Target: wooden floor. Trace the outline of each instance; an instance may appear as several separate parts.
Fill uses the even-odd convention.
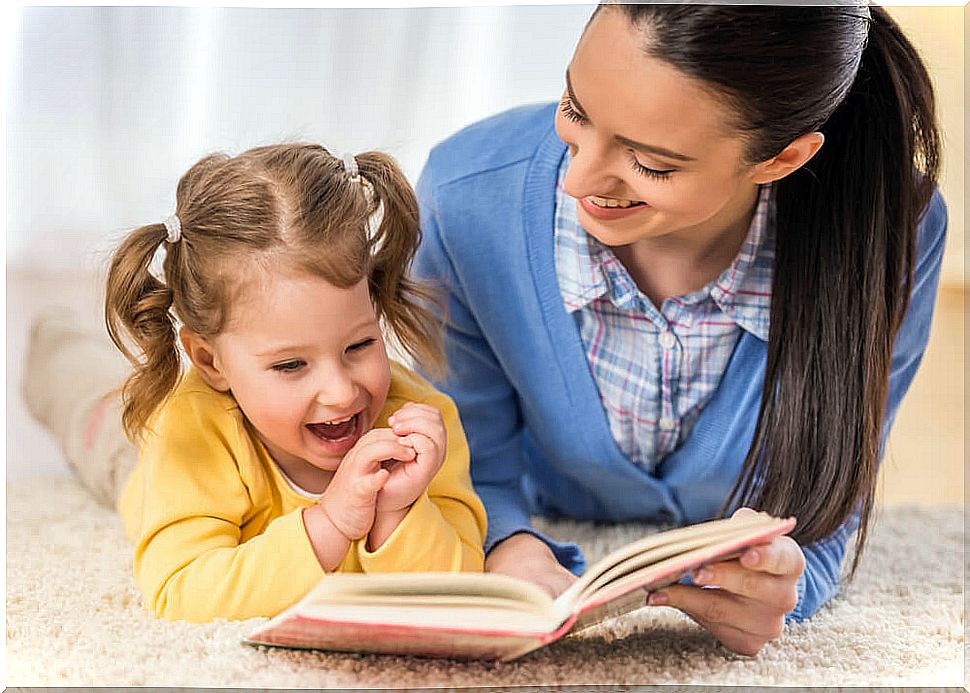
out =
[[[962,503],[964,499],[965,410],[964,406],[965,358],[964,312],[965,292],[962,288],[945,288],[940,291],[929,344],[921,367],[899,411],[881,473],[879,499],[884,504],[917,503]],[[7,273],[7,479],[13,479],[33,473],[65,469],[58,452],[46,434],[24,411],[18,388],[27,327],[33,316],[47,304],[65,305],[75,309],[84,325],[101,331],[100,284],[94,277],[54,278],[25,277]]]

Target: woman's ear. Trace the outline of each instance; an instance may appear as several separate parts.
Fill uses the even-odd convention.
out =
[[[756,184],[765,184],[779,180],[803,166],[817,153],[824,143],[824,135],[820,132],[811,132],[796,138],[776,156],[753,167],[751,180]]]
[[[179,332],[179,337],[182,345],[192,363],[199,372],[205,382],[217,391],[226,392],[230,390],[228,381],[223,373],[218,357],[212,344],[206,339],[186,328],[182,327]]]

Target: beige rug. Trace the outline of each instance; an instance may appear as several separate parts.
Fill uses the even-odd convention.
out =
[[[884,509],[880,514],[859,576],[838,598],[807,623],[790,626],[785,635],[753,658],[734,657],[679,612],[661,608],[644,609],[599,627],[596,632],[557,643],[510,663],[492,664],[250,648],[238,641],[258,620],[197,625],[157,621],[142,608],[130,574],[130,551],[116,516],[92,502],[70,477],[36,477],[7,486],[6,606],[7,686],[114,686],[420,688],[431,687],[626,684],[964,686],[963,506]],[[648,530],[644,527],[557,523],[547,526],[554,535],[575,537],[593,558]]]

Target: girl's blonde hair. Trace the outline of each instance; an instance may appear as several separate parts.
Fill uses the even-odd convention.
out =
[[[107,277],[105,319],[110,338],[135,368],[122,387],[124,430],[133,441],[141,436],[153,412],[174,389],[182,372],[176,321],[205,338],[217,335],[226,328],[231,306],[251,269],[280,272],[280,266],[319,277],[340,288],[349,288],[367,277],[372,302],[381,323],[410,356],[434,372],[442,372],[444,359],[439,327],[429,304],[436,302],[430,290],[409,278],[408,270],[420,240],[418,205],[410,184],[391,156],[373,150],[356,156],[359,178],[348,173],[342,160],[315,144],[283,144],[252,149],[234,157],[216,153],[200,160],[178,181],[176,210],[182,229],[180,240],[166,244],[163,283],[150,272],[151,262],[169,232],[161,222],[134,229],[114,252]],[[384,214],[373,232],[369,223],[381,206]]]

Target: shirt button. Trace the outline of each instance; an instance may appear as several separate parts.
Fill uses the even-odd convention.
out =
[[[664,331],[658,336],[658,340],[661,346],[665,349],[669,349],[673,348],[676,344],[676,339],[673,333],[669,331]]]
[[[674,429],[677,423],[672,418],[668,417],[662,417],[659,422],[660,428],[665,431],[670,431]]]

